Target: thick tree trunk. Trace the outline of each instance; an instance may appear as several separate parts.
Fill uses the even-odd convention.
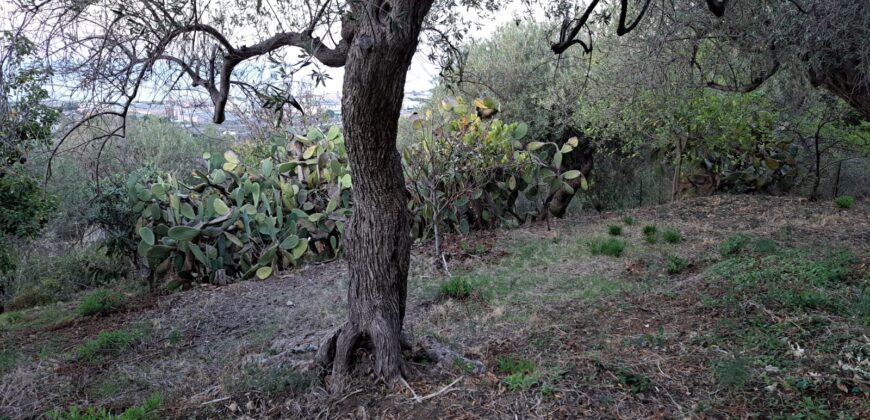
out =
[[[346,230],[345,239],[349,269],[348,308],[349,320],[321,350],[318,358],[333,356],[333,386],[339,389],[350,371],[354,349],[362,342],[370,343],[375,355],[375,374],[389,383],[406,375],[401,350],[402,329],[405,314],[410,247],[410,220],[407,210],[407,196],[400,156],[396,148],[397,125],[403,98],[406,73],[416,50],[421,24],[431,5],[430,1],[360,2],[352,8],[357,22],[352,44],[346,60],[342,103],[343,123],[354,188],[353,197],[354,212]],[[407,13],[398,26],[391,25],[390,20]]]
[[[671,200],[676,201],[678,197],[682,171],[683,155],[683,150],[684,148],[682,139],[678,139],[677,158],[677,162],[676,166],[672,185]]]

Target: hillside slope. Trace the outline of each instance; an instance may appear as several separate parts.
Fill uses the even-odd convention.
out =
[[[408,354],[411,375],[407,387],[389,388],[369,380],[365,354],[358,379],[344,394],[330,395],[308,365],[320,333],[343,322],[346,269],[341,262],[310,266],[263,281],[242,282],[219,288],[208,287],[156,297],[133,297],[123,311],[105,316],[76,316],[77,301],[0,316],[0,417],[21,418],[75,405],[122,411],[159,392],[161,399],[153,412],[160,417],[391,418],[427,418],[726,417],[803,415],[820,419],[846,413],[856,418],[870,418],[870,211],[865,203],[844,211],[829,203],[808,203],[797,199],[747,196],[721,196],[615,213],[587,215],[519,229],[448,238],[455,289],[471,290],[467,298],[452,298],[441,293],[446,280],[425,244],[413,253],[407,328],[416,338],[433,337],[487,367],[480,375],[465,361],[437,367],[418,350]]]

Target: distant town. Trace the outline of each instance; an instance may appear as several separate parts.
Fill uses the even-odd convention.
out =
[[[195,134],[201,133],[209,127],[213,128],[215,132],[221,135],[228,135],[239,138],[244,138],[249,134],[250,128],[243,116],[244,110],[240,110],[236,107],[228,109],[224,123],[217,125],[212,122],[212,104],[207,100],[185,99],[168,99],[160,102],[137,101],[132,104],[129,114],[132,117],[158,117],[177,123]],[[341,124],[341,95],[334,94],[317,96],[318,111],[329,111],[330,119],[326,124]],[[431,98],[431,91],[408,91],[403,104],[402,114],[407,115],[413,112]],[[62,110],[66,115],[87,112],[82,103],[68,101],[54,101],[53,105]]]

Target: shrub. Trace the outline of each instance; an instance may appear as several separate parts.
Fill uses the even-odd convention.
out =
[[[640,373],[635,373],[625,369],[619,369],[616,373],[617,378],[619,378],[620,382],[629,387],[632,393],[640,393],[645,392],[652,388],[652,382],[648,377]]]
[[[62,411],[55,409],[46,414],[50,420],[153,420],[160,418],[157,412],[162,402],[162,395],[159,393],[155,393],[140,404],[129,408],[118,415],[114,415],[104,408],[100,407],[91,407],[86,410],[83,410],[76,406],[70,407],[66,411]]]
[[[667,264],[667,272],[670,274],[678,274],[690,265],[688,261],[678,256],[668,256],[666,264]]]
[[[103,331],[99,333],[97,337],[84,343],[78,350],[79,357],[86,360],[94,360],[100,356],[121,354],[133,345],[136,339],[136,335],[132,332],[124,330],[116,330],[112,331]]]
[[[683,238],[680,232],[676,230],[671,228],[672,229],[667,229],[663,231],[661,235],[663,240],[668,243],[678,243],[683,241]]]
[[[646,242],[651,243],[656,243],[657,239],[658,231],[657,226],[653,225],[648,225],[643,227],[642,232],[644,238]]]
[[[91,293],[83,300],[78,309],[78,313],[82,316],[87,316],[99,314],[104,315],[117,311],[126,302],[126,297],[122,294],[118,292],[109,290],[98,290]]]
[[[722,256],[726,256],[735,254],[739,252],[746,246],[749,241],[749,237],[746,234],[739,233],[729,237],[719,245],[719,252]]]
[[[597,239],[590,242],[589,245],[592,255],[605,255],[615,257],[621,257],[626,247],[626,242],[612,238],[607,239]]]
[[[497,360],[498,370],[509,375],[503,380],[510,390],[514,391],[523,389],[527,389],[536,384],[539,380],[541,375],[537,371],[535,363],[529,360],[519,358],[515,358],[507,356],[500,356]]]
[[[446,282],[441,285],[441,295],[457,299],[464,299],[470,296],[473,289],[473,287],[468,280],[461,276],[454,276]]]
[[[624,224],[628,226],[632,226],[636,224],[636,220],[633,217],[629,216],[625,216],[622,220]]]
[[[622,233],[622,227],[618,225],[609,225],[608,228],[608,233],[613,236],[620,236]]]
[[[80,290],[107,285],[126,276],[129,269],[128,261],[121,256],[109,254],[104,247],[95,246],[83,249],[74,249],[60,255],[45,254],[38,252],[30,252],[28,258],[22,258],[16,269],[6,276],[11,280],[6,286],[7,302],[6,307],[12,309],[22,309],[34,306],[48,304],[69,298],[71,294]]]
[[[853,207],[856,201],[854,197],[845,195],[843,196],[839,196],[834,199],[834,203],[840,208],[844,209],[848,209]]]

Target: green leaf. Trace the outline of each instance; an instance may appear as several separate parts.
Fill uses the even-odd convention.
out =
[[[308,248],[308,239],[303,239],[292,249],[291,253],[294,260],[298,260],[304,255]]]
[[[139,230],[139,234],[143,241],[144,242],[152,247],[155,243],[155,237],[153,231],[148,227],[143,227]]]
[[[168,236],[173,239],[180,242],[185,241],[191,241],[201,234],[201,230],[192,227],[182,226],[176,226],[169,229]]]
[[[298,162],[287,162],[279,165],[278,169],[279,173],[286,173],[291,171],[295,169],[298,164]]]
[[[238,165],[240,162],[238,155],[234,152],[230,150],[224,153],[224,160],[227,162],[232,163]]]
[[[161,200],[165,200],[166,194],[165,187],[161,184],[153,184],[151,187],[151,193],[157,198]]]
[[[213,202],[213,206],[216,213],[222,216],[227,215],[230,211],[229,207],[227,205],[224,201],[219,198],[215,198]]]
[[[140,241],[137,247],[137,254],[143,257],[145,257],[150,249],[153,245],[147,243],[143,240],[141,241]]]
[[[521,140],[527,135],[529,128],[527,124],[523,122],[522,122],[517,125],[517,126],[513,133],[513,136],[515,140]]]
[[[226,181],[226,176],[225,172],[221,169],[215,169],[211,174],[211,182],[215,184],[222,184]]]
[[[271,174],[273,168],[273,164],[271,159],[264,159],[261,163],[261,169],[264,176],[265,177],[269,177]]]
[[[561,147],[560,152],[564,154],[569,153],[575,148],[568,144],[565,144]]]
[[[180,213],[185,217],[189,219],[195,219],[196,215],[192,206],[188,203],[183,203],[180,209]]]
[[[207,267],[209,266],[208,260],[206,256],[198,245],[193,243],[189,243],[189,248],[191,252],[198,261],[202,264]]]
[[[281,249],[288,250],[294,249],[300,242],[300,238],[296,235],[290,235],[282,241],[279,246]]]
[[[337,139],[341,136],[341,130],[338,126],[334,125],[332,126],[331,126],[326,135],[327,139],[333,141]]]
[[[315,144],[307,148],[303,153],[303,159],[309,159],[313,157],[316,153],[319,146]]]
[[[175,248],[170,246],[162,245],[155,245],[148,250],[146,254],[146,259],[148,263],[150,268],[154,269],[155,268],[169,258],[172,252]]]
[[[562,152],[557,152],[554,156],[553,161],[553,165],[557,170],[561,167],[563,156]]]
[[[589,186],[588,182],[586,178],[581,175],[581,189],[586,190],[588,190]]]
[[[264,280],[268,278],[272,275],[273,270],[271,266],[267,266],[257,269],[256,274],[257,278],[261,280]]]
[[[571,180],[576,178],[582,175],[582,172],[578,170],[571,170],[564,172],[562,175],[563,178],[567,180]]]
[[[546,145],[546,143],[540,142],[531,142],[527,145],[527,149],[530,151],[534,151],[538,150]]]

